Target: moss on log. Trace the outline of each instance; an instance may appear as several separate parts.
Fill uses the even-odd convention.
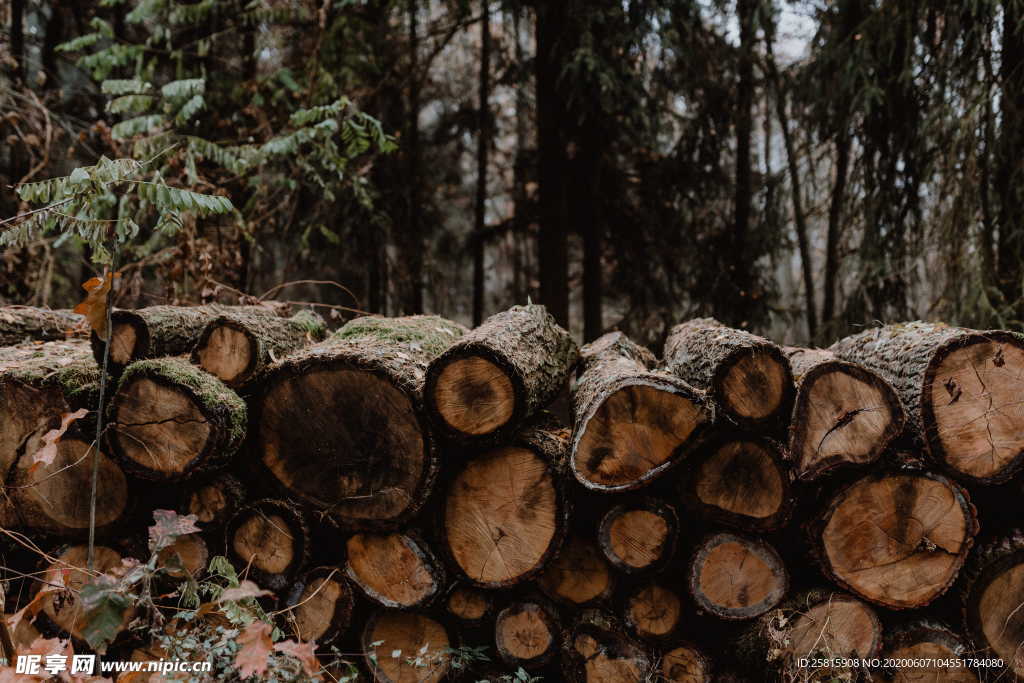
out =
[[[84,320],[82,316],[67,310],[56,310],[27,306],[0,306],[0,346],[10,346],[32,341],[61,341],[73,336],[78,336],[76,328],[80,327]]]

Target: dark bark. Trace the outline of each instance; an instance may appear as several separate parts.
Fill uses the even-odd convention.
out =
[[[736,8],[740,37],[735,127],[736,131],[736,163],[734,197],[734,219],[732,239],[730,247],[730,277],[733,281],[739,308],[732,312],[741,321],[745,307],[742,300],[751,296],[751,264],[747,262],[747,243],[751,220],[753,193],[751,148],[753,123],[754,79],[754,43],[756,39],[754,17],[757,6],[756,0],[737,0]]]
[[[407,180],[408,208],[408,228],[406,257],[408,265],[408,283],[409,289],[405,313],[410,314],[420,314],[424,311],[423,290],[423,251],[426,246],[423,239],[421,194],[420,189],[420,130],[419,119],[421,107],[420,96],[421,84],[420,80],[419,51],[419,0],[407,0],[407,13],[409,32],[410,73],[409,90],[408,137],[407,149],[408,176]]]
[[[998,280],[1004,299],[1012,308],[1017,319],[1024,319],[1024,294],[1021,281],[1022,274],[1021,259],[1024,254],[1024,233],[1020,225],[1020,208],[1024,202],[1024,192],[1021,188],[1024,174],[1021,169],[1021,151],[1024,147],[1024,8],[1015,0],[1002,0],[1003,25],[999,73],[1002,90],[1000,98],[1000,129],[997,154],[995,183],[998,200]]]
[[[687,575],[689,591],[699,608],[723,620],[742,620],[760,616],[778,605],[789,589],[789,580],[785,565],[774,548],[760,539],[721,532],[705,539],[697,548],[688,566]]]
[[[489,105],[490,85],[490,0],[483,0],[482,4],[478,120],[477,161],[477,179],[473,244],[473,326],[479,326],[483,320],[486,294],[484,267],[486,241],[484,235],[486,223],[487,177],[488,154],[491,141],[491,113]]]
[[[225,542],[228,556],[238,571],[247,570],[250,578],[263,588],[279,591],[291,588],[309,558],[311,549],[308,523],[305,515],[299,507],[286,501],[273,499],[264,499],[246,505],[230,519],[225,529]]]
[[[320,566],[309,570],[290,588],[288,602],[291,611],[286,614],[287,628],[300,642],[315,642],[318,647],[329,646],[346,633],[352,620],[353,596],[351,587],[345,579],[341,568],[333,566]]]
[[[852,141],[850,133],[844,127],[836,141],[836,160],[835,183],[831,195],[826,240],[824,277],[822,285],[823,291],[822,320],[822,335],[827,336],[834,335],[837,329],[835,305],[839,265],[839,247],[842,236],[842,222]]]
[[[0,346],[10,346],[29,341],[55,341],[78,335],[75,329],[83,323],[83,317],[68,310],[54,310],[25,306],[0,306]]]

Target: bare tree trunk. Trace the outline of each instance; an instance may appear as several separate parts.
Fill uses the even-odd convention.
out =
[[[11,26],[10,33],[11,55],[14,59],[16,63],[14,72],[16,80],[23,81],[25,73],[24,64],[24,33],[23,22],[25,5],[24,0],[12,0],[11,9]]]
[[[513,259],[513,300],[517,303],[524,301],[529,289],[529,276],[524,271],[528,263],[523,257],[529,246],[527,231],[529,222],[526,186],[527,177],[524,151],[530,146],[528,112],[530,105],[525,87],[516,88],[515,102],[516,148],[513,195],[514,199],[514,222],[512,238]],[[516,63],[524,63],[525,56],[522,42],[521,23],[523,8],[516,6],[511,10],[515,44],[514,48]]]
[[[1024,251],[1024,233],[1019,225],[1021,203],[1024,199],[1021,184],[1020,154],[1024,143],[1024,30],[1021,26],[1024,14],[1018,0],[1003,0],[1003,29],[1000,74],[1003,91],[1000,100],[1001,125],[996,176],[996,186],[999,199],[998,274],[1000,287],[1007,303],[1011,305],[1018,319],[1024,318],[1024,307],[1022,287],[1021,255]]]
[[[730,276],[740,298],[750,296],[749,265],[745,259],[747,235],[749,228],[752,206],[752,190],[751,148],[753,119],[752,115],[754,90],[753,58],[755,0],[737,0],[737,12],[740,29],[740,56],[738,70],[736,133],[735,207]],[[744,319],[743,311],[733,307],[733,311],[723,311],[723,315],[735,323]]]
[[[824,292],[822,314],[823,333],[827,334],[835,329],[835,297],[839,263],[838,248],[841,232],[842,215],[845,198],[850,157],[851,139],[845,119],[843,123],[844,128],[839,134],[839,138],[836,143],[837,156],[836,177],[831,199],[826,241],[826,257],[824,279]]]
[[[421,233],[420,178],[420,144],[419,115],[421,107],[420,98],[420,81],[418,51],[419,47],[418,28],[418,0],[408,0],[407,9],[409,30],[410,70],[410,81],[407,148],[408,160],[408,234],[406,238],[406,256],[408,267],[409,292],[406,302],[406,312],[412,314],[421,313],[423,309],[423,285],[422,278],[424,245]]]
[[[474,242],[473,283],[473,325],[477,326],[483,321],[485,298],[484,261],[485,251],[485,240],[484,236],[486,213],[488,152],[491,141],[490,134],[490,123],[491,115],[488,102],[490,91],[490,4],[488,0],[483,0],[481,27],[481,56],[479,90],[479,124],[477,154],[477,177]]]

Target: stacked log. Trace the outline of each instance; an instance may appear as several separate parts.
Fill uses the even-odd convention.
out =
[[[97,570],[116,568],[138,538],[158,500],[196,517],[201,532],[180,537],[156,557],[162,591],[201,577],[215,555],[266,591],[282,632],[330,652],[352,653],[368,681],[514,680],[623,681],[885,680],[982,680],[991,675],[1024,680],[1024,535],[1013,526],[1024,426],[1014,391],[1024,372],[1024,346],[1018,335],[912,322],[870,330],[823,349],[785,347],[706,318],[673,327],[659,358],[621,333],[609,333],[580,349],[539,305],[498,313],[472,332],[439,316],[361,317],[328,334],[319,318],[241,307],[187,312],[149,309],[121,315],[112,352],[148,335],[148,350],[118,356],[101,444],[93,444],[99,369],[87,342],[63,339],[0,347],[0,456],[5,488],[0,525],[23,530],[50,552],[42,571],[82,584],[91,464],[99,464]],[[32,629],[82,641],[82,611],[68,594],[46,594]]]
[[[84,321],[82,316],[67,310],[56,310],[27,306],[0,306],[0,346],[11,346],[31,341],[60,341],[79,336],[79,331]]]

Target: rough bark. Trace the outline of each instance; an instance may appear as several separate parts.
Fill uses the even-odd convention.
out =
[[[976,658],[979,654],[970,651],[962,637],[947,626],[930,620],[921,620],[899,627],[889,632],[886,637],[886,645],[882,658],[899,664],[889,670],[893,683],[907,683],[924,680],[954,683],[976,683],[980,679],[969,667],[967,657]]]
[[[705,539],[697,548],[689,565],[687,575],[690,594],[700,609],[723,620],[742,620],[757,617],[778,605],[787,592],[789,581],[785,565],[774,548],[760,539],[723,532],[719,532]]]
[[[608,561],[617,569],[628,574],[657,571],[664,567],[673,557],[679,531],[679,520],[674,507],[663,501],[648,497],[633,502],[621,503],[611,508],[602,518],[598,528],[598,544]]]
[[[311,311],[302,311],[290,318],[283,318],[270,309],[265,310],[254,307],[244,307],[224,313],[205,325],[198,337],[191,355],[192,362],[216,376],[229,387],[241,387],[272,363],[297,349],[323,340],[327,333],[326,324],[320,316]]]
[[[292,608],[287,614],[287,630],[302,642],[315,642],[319,648],[329,646],[347,631],[351,622],[353,606],[353,592],[340,567],[320,566],[308,570],[289,590],[288,606]]]
[[[435,316],[415,316],[391,319],[368,316],[351,321],[325,341],[302,350],[271,366],[252,389],[253,452],[287,493],[328,512],[345,528],[372,530],[393,529],[417,512],[432,489],[438,465],[437,447],[421,408],[426,365],[465,332],[463,327]]]
[[[987,669],[999,678],[1024,679],[1024,657],[1021,653],[1020,644],[1024,639],[1024,616],[1019,608],[1024,601],[1024,533],[1018,530],[978,548],[966,570],[962,597],[963,601],[965,631],[971,642],[973,657],[1002,659],[1004,666]]]
[[[587,607],[598,603],[610,597],[613,591],[615,583],[612,569],[596,544],[580,536],[573,536],[568,539],[560,552],[538,577],[537,585],[548,597],[559,603],[575,607]]]
[[[795,474],[800,479],[811,480],[841,466],[862,466],[876,461],[897,436],[903,432],[905,417],[902,403],[890,384],[876,373],[858,365],[839,360],[831,351],[788,347],[784,349],[789,360],[798,386],[790,428],[789,453],[794,462]]]
[[[264,499],[245,506],[230,519],[225,529],[225,543],[229,558],[239,571],[247,569],[250,577],[259,585],[270,590],[283,590],[291,586],[309,558],[310,550],[309,526],[302,509],[284,500]]]
[[[110,429],[107,442],[111,453],[129,473],[142,478],[163,481],[181,480],[198,473],[214,471],[227,465],[242,443],[246,433],[247,417],[246,405],[238,395],[213,376],[181,358],[163,358],[135,362],[121,376],[109,407]]]
[[[529,579],[542,570],[561,546],[568,523],[569,510],[560,476],[566,457],[569,438],[568,430],[542,423],[525,427],[507,446],[495,449],[466,463],[453,478],[445,498],[443,533],[445,551],[457,568],[474,584],[489,588],[507,587]]]
[[[858,480],[830,500],[821,516],[810,528],[817,557],[825,574],[838,585],[873,603],[894,609],[906,609],[923,607],[945,592],[957,577],[978,530],[975,510],[965,490],[945,477],[927,472],[900,471],[892,473],[875,473]]]
[[[714,669],[711,659],[694,645],[685,642],[681,642],[666,650],[662,654],[658,672],[664,681],[671,683],[711,683]]]
[[[559,650],[563,635],[556,613],[546,605],[539,602],[520,602],[516,601],[504,608],[496,617],[494,632],[495,649],[503,662],[514,669],[535,670],[548,664]]]
[[[406,609],[427,606],[437,598],[446,586],[444,568],[425,541],[420,535],[410,531],[386,534],[356,534],[350,537],[346,544],[347,559],[345,565],[346,576],[370,600],[387,608]]]
[[[241,507],[247,499],[246,487],[235,476],[225,473],[220,473],[210,477],[191,482],[185,490],[179,507],[183,514],[194,514],[204,530],[219,530]]]
[[[387,610],[377,610],[366,622],[362,636],[364,662],[374,681],[378,683],[402,683],[414,681],[418,683],[437,683],[445,678],[450,669],[450,637],[443,624],[425,614]],[[400,656],[391,656],[396,649],[401,652]]]
[[[0,346],[11,346],[30,341],[60,341],[77,335],[75,328],[79,327],[84,320],[82,316],[67,310],[54,310],[25,306],[1,306],[0,311]]]
[[[917,321],[875,328],[836,342],[830,349],[839,357],[873,370],[892,385],[900,397],[908,416],[908,423],[936,463],[955,476],[979,483],[997,483],[1007,480],[1024,464],[1024,412],[1006,409],[1017,404],[1024,381],[1024,337],[1008,331],[979,331]]]
[[[563,672],[565,680],[575,683],[597,683],[615,681],[644,681],[652,665],[650,654],[638,643],[626,635],[624,628],[614,617],[595,610],[584,611],[569,630],[562,647],[563,661]]]
[[[667,640],[676,634],[684,618],[683,602],[678,592],[666,583],[654,581],[642,584],[633,588],[626,596],[623,602],[622,613],[624,624],[638,638],[655,642]]]
[[[702,434],[712,417],[703,394],[672,375],[652,370],[657,362],[648,350],[635,344],[620,332],[612,332],[583,347],[578,373],[572,392],[575,428],[572,443],[572,470],[577,480],[589,489],[608,492],[639,488],[663,474],[685,457],[691,444]]]
[[[559,326],[542,305],[516,306],[490,317],[482,325],[462,337],[429,365],[426,382],[426,406],[437,431],[444,436],[457,442],[482,447],[498,444],[505,440],[527,420],[549,404],[562,389],[577,358],[578,349],[567,331]]]
[[[676,325],[671,331],[665,343],[664,360],[666,368],[694,387],[707,392],[725,417],[742,426],[761,427],[789,414],[793,393],[793,382],[789,364],[779,347],[764,338],[725,326],[713,319],[703,318]]]

